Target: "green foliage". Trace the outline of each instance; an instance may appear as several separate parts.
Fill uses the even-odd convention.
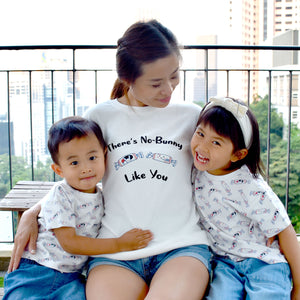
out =
[[[251,104],[250,107],[256,118],[258,122],[260,131],[260,138],[261,152],[263,153],[267,151],[268,131],[268,100],[267,95],[265,98],[259,101],[256,101]],[[271,119],[270,126],[270,146],[271,148],[275,146],[282,140],[283,134],[284,125],[282,117],[278,115],[275,109],[271,108],[270,121]]]
[[[32,180],[32,171],[30,166],[23,157],[12,156],[11,159],[12,187],[19,181],[24,180]],[[0,156],[0,199],[6,195],[10,189],[10,176],[9,157],[6,153]],[[54,179],[53,172],[50,167],[51,161],[49,158],[44,166],[43,162],[38,162],[34,170],[34,180],[49,181],[53,181]]]
[[[41,162],[39,161],[36,166],[34,170],[34,173],[36,180],[45,181],[53,181],[54,179],[54,175],[52,170],[50,166],[52,162],[50,158],[49,157],[45,165]]]
[[[282,118],[276,111],[275,109],[271,108],[270,145],[269,178],[269,184],[284,204],[285,204],[286,200],[287,165],[288,159],[287,155],[288,151],[288,145],[287,140],[283,139],[284,125]],[[300,171],[299,167],[300,159],[300,131],[296,126],[292,126],[291,131],[290,163],[289,165],[290,171],[289,176],[288,199],[287,207],[289,215],[295,228],[298,233],[300,232],[300,187],[299,183],[300,177]],[[262,160],[266,165],[267,159],[267,146],[268,124],[268,96],[259,101],[256,101],[250,106],[257,119],[260,130],[260,138],[261,146]]]

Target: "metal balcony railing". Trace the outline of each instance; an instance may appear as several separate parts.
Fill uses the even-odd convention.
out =
[[[111,88],[116,77],[115,66],[115,57],[116,45],[84,45],[43,46],[0,46],[0,131],[3,139],[0,145],[0,194],[0,199],[19,180],[56,180],[54,174],[49,170],[50,158],[46,148],[47,131],[53,122],[68,115],[82,115],[89,106],[109,99]],[[242,99],[250,105],[253,101],[266,97],[268,103],[265,115],[267,123],[266,149],[264,153],[267,179],[272,187],[276,185],[277,180],[272,181],[275,172],[269,172],[272,165],[272,112],[275,107],[284,122],[284,166],[278,169],[281,176],[281,198],[293,221],[300,227],[300,194],[295,187],[299,184],[299,177],[293,166],[298,163],[296,154],[291,161],[292,136],[296,140],[298,133],[296,127],[300,114],[298,98],[300,66],[298,60],[300,47],[292,46],[262,46],[186,45],[182,48],[181,82],[171,101],[194,101],[203,104],[212,96],[219,95],[236,97]],[[300,153],[300,144],[295,143],[292,150]]]

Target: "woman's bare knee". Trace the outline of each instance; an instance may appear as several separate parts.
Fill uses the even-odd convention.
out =
[[[106,265],[101,265],[93,268],[89,274],[86,286],[86,294],[87,300],[94,300],[98,299],[105,300],[112,300],[116,299],[129,300],[141,300],[145,298],[148,291],[148,288],[145,282],[138,275],[131,271],[125,268],[116,266]]]
[[[145,299],[150,300],[180,300],[193,299],[198,300],[203,298],[205,294],[209,280],[209,273],[204,264],[197,259],[192,257],[177,257],[169,261],[162,265],[153,278],[150,287],[149,293]]]

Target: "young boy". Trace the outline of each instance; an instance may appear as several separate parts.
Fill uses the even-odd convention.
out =
[[[42,207],[39,216],[39,232],[37,244],[37,250],[35,254],[25,251],[18,269],[6,275],[5,280],[5,294],[3,299],[61,299],[63,294],[63,299],[85,299],[85,281],[82,272],[89,255],[95,255],[140,249],[147,246],[153,235],[147,230],[133,229],[125,233],[120,237],[107,239],[97,239],[101,224],[101,218],[104,213],[104,206],[101,191],[97,185],[104,175],[105,169],[105,157],[106,147],[101,130],[95,122],[79,117],[67,117],[54,124],[49,131],[48,147],[53,161],[51,166],[55,173],[64,179],[56,184],[42,202]]]

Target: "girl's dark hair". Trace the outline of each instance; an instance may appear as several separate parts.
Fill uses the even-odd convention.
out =
[[[205,126],[207,125],[217,132],[216,133],[223,137],[228,138],[232,141],[234,149],[232,150],[235,152],[242,149],[246,148],[241,128],[237,120],[231,112],[220,106],[213,106],[207,109],[204,107],[200,115],[197,125],[202,124]],[[247,114],[250,120],[252,127],[252,142],[247,154],[245,158],[236,162],[232,162],[229,170],[240,168],[244,163],[248,168],[255,178],[260,174],[264,176],[264,167],[260,157],[260,148],[259,129],[257,121],[255,117],[252,112],[248,108]],[[244,104],[234,99],[233,100],[243,105]]]
[[[138,77],[142,75],[142,65],[146,63],[150,63],[158,59],[163,58],[173,53],[174,53],[180,58],[180,52],[177,40],[173,33],[157,21],[155,19],[147,22],[138,22],[129,27],[121,38],[118,40],[116,58],[116,66],[118,77],[111,93],[111,99],[119,98],[128,92],[128,83],[133,83]]]
[[[91,120],[86,119],[78,116],[70,116],[72,117],[67,117],[60,120],[53,124],[49,130],[48,139],[48,148],[52,159],[54,163],[59,164],[59,156],[58,158],[59,145],[63,142],[68,142],[75,138],[85,137],[89,134],[93,133],[97,138],[103,150],[106,148],[106,144],[103,138],[102,132],[98,124]]]

